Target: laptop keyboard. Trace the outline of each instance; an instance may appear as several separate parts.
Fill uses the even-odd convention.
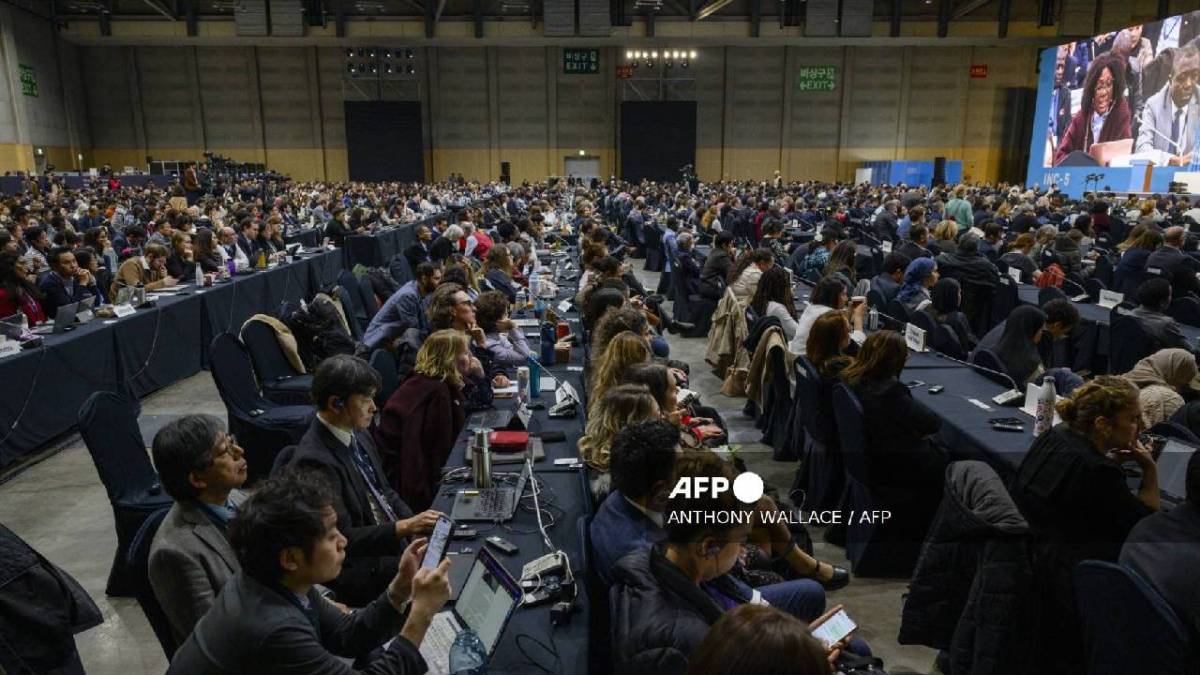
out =
[[[493,488],[489,489],[481,490],[478,497],[479,501],[478,511],[481,516],[486,517],[503,517],[508,515],[509,500],[510,488]]]
[[[449,653],[457,633],[447,613],[440,613],[433,618],[420,646],[420,652],[425,659],[431,673],[449,673]]]

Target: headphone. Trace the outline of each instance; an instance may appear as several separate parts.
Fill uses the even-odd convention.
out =
[[[340,398],[335,398],[332,406],[336,409],[344,409],[345,405],[344,399]]]
[[[709,545],[704,552],[704,557],[715,557],[720,551],[722,547],[718,544],[714,543]]]

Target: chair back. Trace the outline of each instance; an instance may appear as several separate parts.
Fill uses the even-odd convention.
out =
[[[879,309],[886,309],[887,302],[882,293],[877,290],[873,289],[866,292],[867,302],[869,307]]]
[[[906,323],[910,320],[908,308],[897,299],[893,298],[886,305],[885,313],[896,320],[902,323]],[[893,328],[902,329],[902,326],[893,326]],[[890,319],[888,323],[894,323]]]
[[[934,349],[959,360],[966,360],[967,356],[965,348],[960,341],[956,332],[949,326],[945,324],[938,324],[933,328],[933,332],[928,337],[928,344]]]
[[[251,317],[241,328],[241,340],[252,361],[254,370],[261,384],[295,376],[299,374],[290,363],[278,341],[275,331],[269,324]]]
[[[829,447],[835,439],[831,437],[837,432],[833,424],[829,424],[832,420],[831,411],[822,409],[821,400],[821,378],[812,362],[803,356],[797,356],[794,363],[797,384],[796,389],[796,402],[799,412],[799,419],[805,433],[815,441]]]
[[[979,347],[971,355],[970,362],[984,368],[994,371],[1007,374],[1007,371],[996,354],[990,350],[985,348]],[[982,369],[976,369],[976,371],[992,380],[1005,386],[1013,386],[1009,380]]]
[[[1107,288],[1104,282],[1094,276],[1084,280],[1083,285],[1089,296],[1089,302],[1095,303],[1099,301],[1100,294],[1102,290],[1106,290]]]
[[[222,333],[213,338],[210,348],[210,371],[217,389],[231,416],[236,416],[245,419],[252,417],[251,411],[271,409],[275,405],[261,396],[253,379],[252,360],[241,342],[232,333]]]
[[[377,407],[382,410],[384,406],[394,391],[399,387],[398,366],[391,352],[383,349],[376,349],[370,356],[369,363],[381,377],[382,385],[376,395],[375,400]]]
[[[1142,283],[1154,277],[1155,276],[1144,270],[1136,270],[1125,273],[1117,289],[1116,290],[1128,298],[1132,298],[1136,297],[1137,292]]]
[[[1161,675],[1182,675],[1193,672],[1197,660],[1196,645],[1189,639],[1187,630],[1171,608],[1148,582],[1129,569],[1109,562],[1085,560],[1076,567],[1073,574],[1074,593],[1082,626],[1086,672],[1090,675],[1124,675],[1137,672]]]
[[[972,330],[977,335],[985,335],[993,325],[993,306],[996,293],[996,287],[989,284],[980,284],[968,282],[962,282],[962,311],[967,317]]]
[[[1116,374],[1126,373],[1134,367],[1138,361],[1150,355],[1160,347],[1157,340],[1148,335],[1136,318],[1122,316],[1115,307],[1110,317],[1109,362],[1109,372]]]
[[[374,289],[369,275],[365,274],[357,279],[359,295],[359,300],[362,306],[367,322],[371,320],[377,312],[379,308]]]
[[[921,329],[930,337],[933,333],[937,325],[929,313],[920,309],[911,313],[909,317],[909,322]]]
[[[870,485],[865,454],[867,450],[864,415],[861,404],[851,389],[846,384],[836,384],[833,391],[833,411],[846,472],[851,479],[863,486]]]
[[[173,635],[169,621],[150,584],[148,570],[150,553],[154,538],[171,507],[167,507],[156,511],[147,517],[138,530],[127,552],[126,560],[128,567],[135,579],[135,596],[169,662],[178,647]]]
[[[1038,300],[1039,306],[1043,306],[1048,302],[1052,300],[1063,299],[1067,299],[1067,294],[1060,289],[1052,286],[1048,286],[1040,289],[1038,293]]]
[[[1109,255],[1105,254],[1098,257],[1092,277],[1099,280],[1108,288],[1112,287],[1114,273],[1112,261]]]
[[[357,279],[349,270],[342,270],[338,277],[338,284],[340,288],[339,298],[346,316],[351,332],[352,337],[356,340],[362,340],[363,331],[367,322],[365,309],[362,307]]]
[[[1183,324],[1195,327],[1200,327],[1200,300],[1190,296],[1175,298],[1171,303],[1166,312],[1166,314]]]
[[[112,503],[135,501],[141,496],[158,491],[159,479],[147,452],[137,420],[137,403],[125,395],[111,392],[96,392],[88,397],[78,412],[78,428]]]
[[[1172,416],[1171,420],[1159,422],[1148,429],[1148,433],[1161,436],[1168,438],[1173,438],[1185,441],[1191,444],[1200,446],[1200,438],[1184,424],[1175,420],[1177,414]],[[1179,409],[1179,413],[1186,410],[1186,406]]]
[[[276,476],[283,472],[291,463],[297,449],[296,445],[288,445],[281,449],[275,456],[273,460],[269,475]]]

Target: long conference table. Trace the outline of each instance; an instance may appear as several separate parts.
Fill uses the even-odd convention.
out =
[[[343,249],[309,251],[290,262],[201,289],[185,284],[176,295],[159,296],[152,305],[124,318],[96,319],[64,333],[42,336],[42,344],[0,359],[0,382],[5,382],[0,399],[0,471],[75,428],[79,408],[93,392],[124,390],[139,398],[191,376],[208,366],[208,349],[213,337],[224,332],[238,332],[245,320],[256,313],[275,313],[282,303],[311,298],[315,293],[336,284],[339,274],[358,265],[384,266],[415,239],[416,226],[433,222],[433,217],[370,234],[349,236]],[[323,239],[319,230],[307,229],[288,235],[287,240],[312,248]]]
[[[543,409],[531,411],[531,432],[562,432],[565,440],[543,443],[545,457],[532,466],[541,490],[539,497],[543,521],[552,544],[568,556],[576,582],[576,608],[568,624],[555,627],[550,619],[551,602],[528,608],[518,607],[503,633],[487,666],[490,673],[549,672],[571,674],[588,672],[590,609],[586,584],[586,557],[580,528],[591,511],[591,498],[586,482],[586,473],[582,468],[555,465],[555,460],[578,457],[578,444],[584,428],[584,410],[581,402],[574,418],[549,418],[547,411],[555,402],[554,392],[544,392],[532,402],[543,404]],[[504,523],[471,523],[478,533],[473,539],[452,539],[447,556],[475,556],[487,536],[500,536],[519,548],[512,556],[491,548],[496,557],[519,582],[523,565],[549,552],[543,543],[533,505],[531,488],[527,488],[514,519]],[[568,382],[580,395],[584,392],[583,349],[578,345],[572,348],[570,364],[545,364],[556,382]],[[469,422],[460,434],[442,471],[469,466],[468,449],[473,432]],[[457,490],[472,488],[470,480],[443,485],[431,507],[450,514]],[[498,463],[493,459],[492,473],[518,473],[524,466],[520,463]],[[567,321],[576,335],[580,335],[578,314],[574,309],[566,314],[558,312],[560,320]],[[516,410],[516,399],[495,399],[496,409]],[[534,327],[524,329],[532,349],[541,344]],[[557,659],[528,637],[556,651]],[[569,297],[571,291],[561,290],[558,300]]]

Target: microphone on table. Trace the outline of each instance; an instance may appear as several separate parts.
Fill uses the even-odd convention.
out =
[[[1002,378],[1012,385],[1011,389],[992,398],[993,401],[999,405],[1003,405],[1022,398],[1024,395],[1019,389],[1014,379],[1006,373],[979,365],[975,363],[966,362],[934,349],[930,348],[928,349],[937,356],[978,371],[998,376]]]
[[[1076,296],[1069,298],[1073,301],[1078,302],[1082,302],[1085,300],[1090,301],[1091,295],[1087,288],[1079,284],[1068,277],[1064,276],[1063,281],[1080,290],[1083,296],[1087,298],[1083,298],[1080,296]]]

